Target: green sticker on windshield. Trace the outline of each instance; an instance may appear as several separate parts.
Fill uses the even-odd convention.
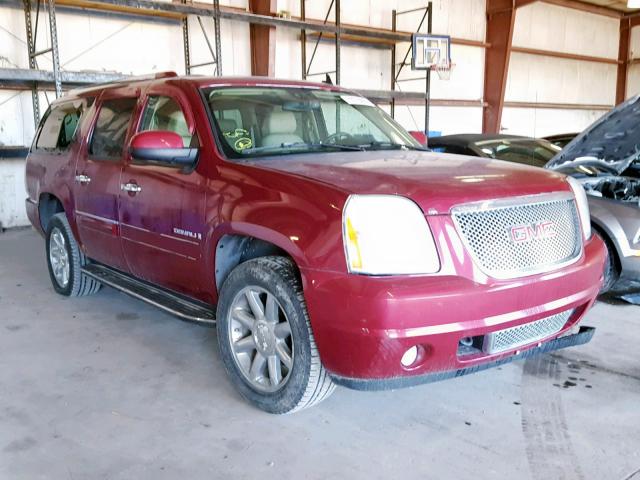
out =
[[[248,137],[249,133],[246,129],[236,128],[235,130],[228,132],[224,132],[224,136],[228,138]]]
[[[241,151],[252,147],[252,142],[251,138],[247,137],[243,137],[235,141],[234,146],[235,150],[237,151]]]

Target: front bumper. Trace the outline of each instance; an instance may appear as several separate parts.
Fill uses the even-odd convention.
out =
[[[371,379],[351,378],[332,375],[333,381],[339,385],[352,389],[369,391],[382,390],[389,390],[408,387],[445,380],[479,372],[488,369],[506,364],[516,360],[520,360],[541,354],[569,347],[585,344],[591,340],[595,332],[595,327],[581,326],[578,333],[564,336],[547,342],[542,345],[511,356],[469,367],[446,371],[405,377],[399,377],[384,379]]]
[[[464,275],[443,275],[408,277],[372,277],[314,270],[302,270],[304,292],[315,338],[323,364],[337,382],[356,387],[361,382],[388,382],[392,385],[423,383],[425,379],[465,374],[518,358],[528,351],[545,347],[548,342],[564,335],[579,322],[595,300],[601,287],[605,253],[604,243],[595,235],[586,245],[582,257],[575,263],[552,272],[518,279],[500,281],[487,278],[477,271]],[[474,337],[532,322],[569,310],[575,310],[561,330],[547,337],[513,349],[493,354],[460,355],[459,347],[462,337]],[[402,355],[413,346],[420,346],[425,353],[420,363],[407,368],[401,364]]]

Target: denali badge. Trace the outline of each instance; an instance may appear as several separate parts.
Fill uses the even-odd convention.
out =
[[[200,240],[202,239],[201,233],[195,233],[184,229],[178,228],[173,228],[173,233],[179,235],[190,238]]]
[[[540,240],[553,238],[557,235],[556,228],[556,223],[548,221],[544,221],[536,224],[523,225],[510,227],[510,238],[512,242],[517,244]]]

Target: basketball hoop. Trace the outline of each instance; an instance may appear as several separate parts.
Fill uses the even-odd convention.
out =
[[[445,61],[439,63],[432,66],[432,70],[435,70],[440,80],[446,81],[450,80],[452,70],[455,68],[455,64],[449,61]]]

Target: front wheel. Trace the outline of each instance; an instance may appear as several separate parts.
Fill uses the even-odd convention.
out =
[[[244,398],[259,408],[270,413],[282,414],[289,413],[309,407],[325,399],[335,390],[335,386],[321,363],[313,335],[296,270],[292,261],[283,257],[263,257],[242,263],[232,271],[222,287],[217,312],[217,334],[221,355],[225,368],[235,387]]]

